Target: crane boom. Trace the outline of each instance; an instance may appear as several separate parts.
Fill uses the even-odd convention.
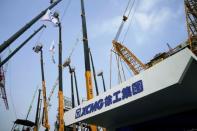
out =
[[[7,61],[13,57],[25,44],[28,44],[26,43],[30,41],[28,40],[30,40],[40,31],[44,28],[46,28],[46,25],[44,25],[40,26],[36,31],[33,32],[35,33],[32,34],[21,44],[12,52],[8,55],[10,56],[8,56],[3,60],[0,62],[0,67],[4,65]]]
[[[43,100],[44,106],[44,121],[43,125],[46,129],[48,131],[50,128],[48,117],[48,108],[47,104],[46,89],[46,85],[45,80],[44,69],[43,54],[42,45],[38,45],[35,47],[33,47],[33,50],[37,53],[41,52],[40,53],[40,59],[41,69],[42,83]]]
[[[129,67],[133,72],[136,75],[140,73],[141,71],[146,69],[146,67],[132,52],[126,47],[120,43],[114,40],[112,43],[116,53],[120,56]]]
[[[41,12],[29,22],[18,31],[14,34],[7,40],[3,42],[0,46],[0,53],[4,50],[10,45],[19,37],[28,29],[35,23],[46,13],[48,9],[52,9],[54,7],[60,2],[63,0],[58,0],[52,4],[47,8]]]
[[[81,12],[82,26],[83,38],[84,52],[85,68],[85,73],[86,83],[87,95],[87,99],[89,100],[93,98],[93,92],[92,79],[91,75],[90,62],[89,53],[88,40],[87,31],[86,20],[85,11],[84,4],[84,0],[80,0],[81,2]],[[89,130],[96,131],[97,129],[98,128],[94,125],[91,125],[90,127],[91,129]]]
[[[117,53],[122,60],[123,58],[123,60],[129,67],[133,72],[135,76],[136,75],[139,74],[141,71],[146,69],[146,67],[129,49],[119,42],[118,43],[118,39],[122,30],[124,25],[128,19],[128,18],[135,3],[135,0],[131,3],[131,0],[129,0],[125,11],[123,15],[122,21],[117,33],[114,40],[112,42],[114,49],[115,53]],[[127,14],[126,16],[126,12],[130,12]]]
[[[197,4],[196,0],[186,0],[184,1],[185,5],[186,21],[187,25],[188,37],[190,49],[196,54],[197,54]]]
[[[84,0],[81,0],[81,15],[82,21],[83,37],[84,52],[85,68],[86,83],[87,93],[87,99],[89,100],[93,98],[92,80],[91,75],[90,64],[89,53],[88,40],[87,33],[86,20],[85,13],[84,4]]]

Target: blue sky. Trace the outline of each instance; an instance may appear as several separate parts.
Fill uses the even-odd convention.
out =
[[[58,29],[54,27],[50,23],[46,23],[47,26],[42,35],[38,34],[23,48],[8,62],[8,67],[6,75],[6,88],[10,110],[6,111],[2,99],[0,102],[0,130],[5,131],[10,130],[13,121],[17,118],[25,118],[28,108],[37,85],[41,86],[41,77],[39,55],[33,52],[32,48],[37,42],[41,42],[44,46],[45,76],[46,76],[47,96],[50,91],[57,77],[57,64],[53,64],[51,60],[49,49],[50,44],[54,40],[56,44],[56,52],[55,56],[56,62],[58,57],[57,55]],[[135,5],[136,11],[132,20],[130,29],[124,43],[142,62],[146,63],[157,53],[169,50],[166,44],[167,43],[174,47],[187,39],[187,38],[183,0],[137,0]],[[109,68],[110,50],[112,47],[112,41],[116,33],[121,22],[121,18],[127,3],[127,0],[85,0],[86,15],[88,32],[89,43],[94,59],[96,71],[103,70],[107,88],[109,87]],[[0,43],[6,40],[41,11],[49,5],[49,0],[19,0],[15,1],[11,0],[1,0],[0,7],[1,22],[0,23]],[[81,34],[80,0],[71,0],[70,6],[62,20],[63,32],[62,36],[63,40],[63,60],[67,58],[76,40]],[[83,44],[81,40],[77,45],[72,57],[72,61],[71,63],[76,69],[80,98],[86,98],[86,93],[84,69]],[[53,95],[49,112],[49,119],[52,130],[56,119],[57,109],[57,89]],[[30,34],[40,26],[43,22],[39,21],[27,31],[10,46],[11,51],[12,50],[25,40]],[[63,73],[63,88],[65,96],[70,97],[70,76],[66,68]],[[60,4],[53,9],[53,11],[57,10],[62,15],[69,0],[63,0]],[[113,73],[112,85],[117,85],[117,70],[115,62],[115,58],[113,58]],[[32,110],[29,117],[30,120],[34,121],[35,117],[35,112],[37,99],[35,99]],[[103,91],[102,84],[100,78],[97,78],[100,92],[101,94]],[[8,49],[1,54],[4,59],[8,53]],[[128,25],[127,23],[122,33],[124,34]],[[131,77],[128,72],[126,76]],[[122,40],[123,36],[119,38]]]

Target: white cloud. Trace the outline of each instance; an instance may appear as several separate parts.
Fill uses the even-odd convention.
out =
[[[113,4],[113,6],[118,7],[120,4],[120,2],[116,0],[109,0],[110,4]]]
[[[183,9],[178,6],[178,8],[173,8],[165,5],[169,5],[169,2],[165,1],[165,4],[164,1],[154,0],[149,1],[147,0],[142,0],[139,4],[138,8],[134,17],[134,21],[133,25],[135,33],[132,34],[134,35],[136,42],[136,44],[141,45],[142,45],[147,42],[143,42],[146,41],[151,41],[151,38],[155,37],[153,36],[158,36],[164,32],[167,32],[170,25],[171,27],[172,25],[173,24],[179,24],[180,18],[180,17],[182,14],[180,10],[182,10]],[[154,42],[149,42],[152,43]]]
[[[141,0],[139,4],[139,11],[146,12],[154,10],[155,7],[158,3],[159,2],[162,0],[158,1],[160,0]]]
[[[156,31],[166,25],[166,22],[173,17],[171,10],[168,8],[163,8],[163,9],[149,13],[149,14],[145,12],[140,12],[136,13],[136,17],[135,15],[136,21],[137,23],[136,24],[144,31],[149,31],[147,30]]]
[[[180,13],[180,9],[183,9],[181,8],[175,9],[164,5],[168,5],[165,3],[169,3],[170,2],[159,0],[141,0],[138,4],[136,12],[132,22],[131,29],[134,28],[135,33],[134,34],[138,43],[142,43],[139,41],[144,41],[142,38],[146,39],[147,38],[148,40],[149,34],[154,35],[156,35],[166,28],[167,28],[170,22],[179,20],[179,16],[183,14]],[[89,29],[90,29],[91,35],[92,38],[98,38],[102,36],[107,36],[111,35],[115,36],[116,32],[117,32],[122,20],[122,16],[117,16],[106,19],[105,19],[93,24]],[[127,22],[123,31],[125,30],[127,25],[130,22]],[[149,32],[148,34],[146,33]],[[139,36],[140,33],[140,38]]]
[[[90,32],[94,32],[91,34],[93,38],[99,37],[103,35],[110,35],[114,34],[115,37],[115,34],[119,27],[121,23],[122,18],[120,17],[122,16],[118,16],[105,20],[99,22],[101,23],[95,23],[91,26],[90,27]]]
[[[155,33],[160,30],[161,30],[167,26],[170,21],[170,20],[174,20],[178,18],[181,14],[180,10],[182,10],[183,9],[179,7],[178,9],[167,6],[166,5],[170,3],[170,1],[154,0],[141,0],[138,6],[138,8],[134,18],[137,26],[143,31],[146,31],[151,30],[151,32],[155,32]]]
[[[157,17],[156,12],[152,12],[149,14],[150,11],[152,11],[157,4],[158,2],[158,0],[141,0],[138,4],[138,8],[134,18],[137,23],[138,26],[144,30],[149,30],[153,24],[154,25],[160,23],[160,18],[154,18]],[[111,18],[103,20],[102,19],[99,23],[95,23],[91,26],[90,27],[90,32],[94,32],[95,33],[91,34],[93,38],[95,38],[99,37],[103,35],[112,35],[112,33],[115,37],[116,32],[117,32],[122,20],[122,16],[116,16]],[[122,2],[121,2],[117,0],[110,0],[111,4],[112,2],[114,6],[119,5],[119,7]],[[162,20],[163,18],[163,20],[168,16],[164,12]],[[138,2],[137,0],[136,4]],[[125,23],[128,24],[128,23],[129,22]],[[125,26],[127,26],[126,24]]]

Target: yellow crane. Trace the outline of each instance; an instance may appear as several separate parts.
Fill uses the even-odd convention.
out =
[[[41,68],[42,82],[43,97],[44,107],[43,106],[44,110],[43,114],[44,116],[44,120],[43,125],[46,129],[47,131],[50,130],[50,127],[48,119],[48,108],[47,104],[46,91],[46,86],[44,72],[43,56],[42,46],[43,45],[38,45],[32,49],[37,53],[41,52],[40,53],[40,58]],[[35,130],[37,130],[36,128]]]
[[[128,10],[129,5],[131,0],[130,0],[123,16],[122,22],[116,35],[115,39],[112,41],[115,53],[117,53],[120,58],[126,63],[133,72],[135,76],[136,75],[139,74],[141,71],[146,69],[155,64],[154,63],[154,62],[158,63],[160,61],[168,57],[164,55],[164,57],[160,56],[159,57],[158,59],[162,59],[157,62],[156,61],[158,60],[154,60],[154,59],[149,62],[153,64],[144,64],[126,47],[122,44],[123,43],[118,42],[118,38],[122,30],[124,24],[127,20],[130,13],[132,7]],[[195,0],[184,0],[185,9],[186,19],[187,28],[188,36],[188,41],[189,47],[193,53],[195,53],[197,56],[197,1]],[[129,12],[127,16],[125,15],[127,11],[128,12]],[[134,4],[135,0],[133,2]]]
[[[118,43],[118,39],[125,23],[127,21],[133,7],[135,3],[135,0],[131,3],[131,0],[129,0],[128,4],[127,5],[126,9],[123,16],[122,22],[119,28],[114,40],[112,42],[115,53],[118,54],[118,55],[129,67],[133,72],[135,76],[136,75],[139,74],[141,71],[146,69],[146,65],[141,62],[129,49],[119,42]],[[125,13],[129,12],[128,13],[128,14]]]
[[[93,98],[93,92],[92,79],[91,75],[90,62],[89,53],[88,40],[87,31],[86,22],[85,11],[84,4],[84,0],[81,0],[81,15],[82,21],[83,37],[84,52],[85,68],[85,73],[86,83],[87,95],[87,99],[89,100]],[[96,131],[97,129],[98,128],[94,125],[90,125],[90,127],[92,131]]]
[[[112,43],[113,43],[113,46],[115,51],[124,61],[129,67],[133,72],[135,76],[136,75],[139,74],[141,71],[146,69],[146,65],[141,62],[129,49],[122,44],[114,40]]]

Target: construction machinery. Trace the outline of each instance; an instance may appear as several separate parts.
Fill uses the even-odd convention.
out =
[[[27,44],[27,42],[33,38],[36,34],[44,28],[47,28],[45,27],[47,26],[43,25],[41,26],[35,31],[33,32],[35,33],[33,33],[21,44],[12,52],[3,60],[0,62],[0,68],[2,66],[11,58],[26,44]]]
[[[128,19],[128,18],[135,3],[135,0],[131,4],[131,0],[129,0],[129,1],[123,15],[123,18],[120,26],[114,40],[112,42],[113,46],[113,50],[123,61],[124,59],[124,61],[129,67],[133,72],[135,76],[136,75],[139,74],[141,71],[146,69],[146,65],[141,62],[130,50],[121,43],[119,42],[118,41],[120,35],[124,25]]]
[[[87,99],[89,100],[93,98],[93,91],[92,80],[91,76],[90,61],[89,54],[88,39],[87,33],[86,20],[85,11],[84,4],[84,0],[81,0],[81,16],[82,22],[83,38],[84,53],[85,67],[85,71],[86,85],[87,95]],[[97,129],[97,127],[93,125],[91,125],[91,129],[92,131],[96,131]]]
[[[101,76],[103,85],[104,92],[106,92],[105,81],[104,80],[103,71],[100,71],[97,75],[97,76]]]
[[[90,63],[89,53],[88,40],[87,32],[86,21],[85,13],[84,4],[84,0],[81,0],[81,15],[82,21],[83,37],[84,52],[85,68],[85,73],[86,83],[87,95],[87,99],[89,100],[93,98],[92,80],[91,76]]]
[[[12,44],[12,42],[13,42],[19,37],[28,29],[35,23],[46,13],[48,9],[52,9],[54,7],[60,2],[63,0],[57,0],[57,1],[53,3],[47,8],[40,13],[29,22],[18,31],[7,40],[3,42],[0,46],[0,53],[5,50],[8,46]]]
[[[112,43],[113,43],[113,46],[115,51],[124,61],[129,67],[133,72],[135,76],[136,75],[139,74],[141,71],[146,69],[146,65],[141,62],[129,49],[122,44],[114,40]]]
[[[36,112],[35,125],[34,131],[38,131],[39,129],[39,122],[40,118],[41,104],[41,89],[39,89],[38,99]]]
[[[33,104],[36,94],[38,90],[38,85],[33,95],[33,97],[31,101],[30,106],[29,106],[27,114],[25,119],[27,120],[32,109]],[[40,90],[39,93],[40,95]],[[39,99],[39,98],[38,97],[38,99]],[[40,102],[40,101],[39,100],[39,102]],[[36,114],[36,116],[37,116],[37,115]],[[24,130],[24,127],[23,128]]]
[[[49,130],[50,128],[49,122],[48,119],[48,108],[47,104],[46,91],[46,86],[44,72],[43,56],[43,54],[42,47],[44,47],[40,44],[40,45],[35,46],[37,47],[33,47],[33,50],[37,53],[41,52],[40,53],[40,57],[41,69],[42,83],[43,97],[44,106],[43,109],[44,107],[43,111],[44,109],[43,116],[44,114],[44,119],[43,126],[47,129],[45,130]]]
[[[63,68],[62,66],[63,69],[66,67],[65,64],[66,63],[71,60],[71,57],[79,41],[79,38],[77,38],[75,43],[70,53],[69,54],[68,58],[66,58],[63,64]],[[49,95],[48,100],[48,105],[50,105],[50,103],[51,97],[52,97],[55,90],[59,83],[58,84],[59,78],[57,77],[55,82],[54,83]],[[74,73],[75,75],[75,72]]]
[[[63,68],[68,67],[69,68],[69,72],[71,77],[71,90],[72,104],[72,108],[76,107],[75,106],[75,101],[74,97],[75,99],[74,94],[74,82],[75,84],[75,88],[77,99],[77,105],[81,104],[80,103],[78,89],[76,76],[75,69],[73,66],[72,68],[70,64],[71,62],[70,57],[64,62],[63,67]],[[74,76],[74,81],[73,79]]]
[[[72,108],[76,107],[75,106],[74,94],[73,81],[73,74],[74,70],[75,69],[71,68],[70,63],[70,59],[68,59],[68,60],[64,62],[63,67],[68,67],[69,69],[70,76],[71,80],[71,94]]]
[[[7,95],[6,97],[5,82],[5,78],[3,69],[3,65],[12,57],[27,43],[30,39],[36,35],[39,31],[45,27],[47,26],[43,25],[41,26],[31,35],[21,44],[12,52],[4,59],[0,61],[0,88],[1,92],[0,94],[4,101],[6,108],[7,109],[9,109],[8,104]],[[0,47],[0,53],[1,53],[8,47],[19,37],[35,23],[45,14],[48,9],[52,9],[54,7],[60,2],[63,0],[57,0],[57,1],[51,4],[51,5],[41,12],[29,22],[14,34],[8,39],[1,44]]]
[[[19,130],[19,126],[21,126],[21,125],[26,127],[26,130],[29,131],[35,127],[36,126],[34,122],[28,120],[18,119],[16,121],[15,120],[12,128],[11,131],[15,131]],[[18,128],[17,129],[17,127],[18,127]]]
[[[188,46],[194,54],[197,54],[197,2],[194,0],[185,0],[184,2],[185,8],[186,20],[188,35],[188,40],[184,43],[179,45],[173,49],[170,46],[170,50],[167,52],[159,53],[155,55],[153,59],[149,60],[151,61],[146,64],[143,64],[129,49],[122,44],[123,43],[118,42],[118,38],[122,30],[124,23],[127,21],[129,14],[127,16],[124,14],[123,17],[122,22],[116,35],[115,39],[112,41],[115,53],[117,53],[120,58],[124,61],[133,72],[135,76],[136,75],[139,74],[141,71],[146,69],[158,63],[172,55]],[[130,12],[131,8],[129,11],[127,10],[129,6],[130,2],[130,0],[126,9],[125,12]],[[169,47],[169,44],[166,45]]]
[[[59,80],[59,84],[58,99],[58,115],[59,125],[59,129],[57,130],[61,131],[64,131],[64,103],[63,88],[62,72],[63,67],[62,64],[62,28],[61,23],[59,18],[59,14],[58,13],[54,13],[54,17],[58,19],[59,36],[59,63],[58,68]]]
[[[36,111],[35,122],[31,121],[27,119],[28,117],[32,107],[33,101],[35,97],[35,95],[37,91],[37,88],[35,94],[34,92],[33,98],[30,105],[26,118],[26,119],[16,119],[16,121],[15,121],[11,130],[12,131],[14,131],[19,130],[19,126],[23,126],[22,129],[22,131],[30,131],[28,130],[38,131],[39,129],[40,124],[39,122],[40,118],[41,104],[42,99],[41,98],[41,89],[39,89],[38,96],[37,108]]]
[[[96,70],[95,72],[93,57],[90,49],[89,47],[89,53],[90,57],[91,65],[93,72],[94,83],[95,85],[96,93],[97,97],[99,94],[98,85],[97,85],[96,72],[95,74]]]
[[[129,5],[132,1],[130,0],[129,1],[128,5],[123,16],[122,22],[119,28],[115,38],[112,42],[113,46],[113,50],[128,66],[133,72],[135,76],[136,75],[150,67],[165,59],[174,53],[186,47],[185,45],[180,45],[173,49],[168,45],[170,47],[170,51],[168,52],[160,53],[156,55],[155,56],[149,63],[145,64],[138,59],[133,52],[132,52],[121,42],[118,39],[123,28],[125,22],[127,21],[131,11],[133,4],[131,4],[131,8],[129,10]],[[196,54],[197,54],[197,2],[194,0],[185,0],[185,8],[187,24],[188,34],[188,40],[187,42],[191,50]],[[81,12],[83,32],[83,43],[84,47],[85,65],[86,88],[87,90],[87,99],[89,100],[93,98],[93,88],[91,74],[90,59],[92,58],[91,53],[88,46],[88,38],[87,33],[85,13],[84,4],[84,0],[81,0]],[[64,66],[64,63],[62,66],[62,51],[61,28],[61,23],[58,24],[59,30],[59,66],[58,64],[59,70],[59,75],[58,79],[59,83],[59,90],[58,94],[59,106],[58,112],[59,111],[58,117],[59,121],[59,131],[63,131],[64,129],[64,118],[63,120],[64,112],[64,102],[62,78],[62,70]],[[41,52],[41,61],[42,83],[43,89],[44,111],[44,125],[48,131],[50,129],[50,125],[48,123],[48,114],[47,107],[48,105],[46,101],[46,88],[45,84],[43,64],[42,51],[42,45],[41,47],[37,46],[39,47],[35,47],[35,52]],[[23,32],[30,27],[30,24],[26,24],[28,25],[25,27],[17,33],[18,34],[11,37],[11,38],[0,46],[0,52],[1,52],[8,46],[17,38],[23,33],[19,32]],[[32,20],[34,21],[29,23],[34,24],[38,18],[40,18],[41,14]],[[96,130],[96,126],[91,125],[91,130]],[[105,88],[104,79],[103,79],[103,83],[104,91],[106,90]],[[71,73],[75,73],[72,69],[72,72],[69,64],[70,71]],[[99,94],[98,91],[97,86],[96,89],[97,95]],[[44,27],[42,26],[37,30],[39,31],[40,29]],[[60,1],[55,2],[56,4],[62,0],[58,0]],[[102,78],[104,77],[100,74]],[[53,92],[49,95],[51,96]],[[79,98],[78,100],[78,105],[79,103]],[[52,8],[52,5],[49,7]],[[58,84],[56,83],[55,87]],[[75,96],[72,93],[73,97]],[[48,100],[50,101],[50,97],[49,98]],[[1,63],[2,65],[5,63]],[[128,13],[127,15],[125,14]]]
[[[185,5],[185,8],[186,20],[188,35],[188,41],[190,49],[196,54],[197,54],[197,1],[195,0],[186,0],[184,1]]]

